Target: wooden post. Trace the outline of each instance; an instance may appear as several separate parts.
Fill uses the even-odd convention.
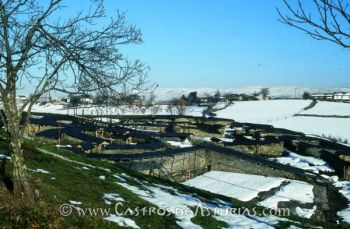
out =
[[[345,180],[346,176],[346,166],[344,166],[343,169],[343,177]]]
[[[194,174],[196,171],[196,150],[194,153],[194,157],[193,168]]]
[[[189,178],[187,179],[191,179],[191,153],[189,153],[189,159],[188,166]]]
[[[173,156],[173,160],[171,166],[171,174],[173,171],[173,166],[175,158],[175,156]]]
[[[183,154],[183,158],[182,171],[182,176],[184,176],[184,169],[185,159],[185,155],[186,153]]]

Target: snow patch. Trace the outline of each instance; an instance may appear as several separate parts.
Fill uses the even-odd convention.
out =
[[[56,147],[61,148],[70,148],[73,146],[69,145],[61,145],[57,144]]]
[[[332,178],[334,182],[333,185],[336,187],[340,188],[339,192],[344,195],[344,197],[348,199],[349,203],[350,201],[350,182],[348,181],[338,181],[338,177],[337,176],[333,176]],[[337,213],[345,222],[350,224],[350,204],[347,205],[349,206],[345,209]]]
[[[320,171],[325,172],[334,172],[334,170],[329,166],[328,166],[326,162],[320,159],[315,158],[310,156],[303,156],[289,151],[285,151],[289,154],[287,157],[283,157],[271,158],[270,160],[276,161],[282,164],[285,164],[305,170],[312,170],[313,172],[318,174]]]
[[[11,160],[11,157],[1,154],[0,155],[0,160],[4,159]]]
[[[46,174],[50,174],[50,172],[46,170],[42,169],[28,169],[34,172]]]
[[[187,139],[186,138],[183,142],[169,141],[166,142],[172,146],[176,147],[185,148],[191,147],[193,146],[189,140]]]
[[[308,218],[309,220],[314,213],[317,207],[316,205],[311,209],[303,209],[299,207],[296,207],[296,211],[297,215],[303,218]]]
[[[110,216],[104,218],[105,220],[117,223],[120,227],[126,227],[138,229],[139,228],[135,222],[131,219],[119,216],[114,215],[110,215]]]
[[[114,202],[124,202],[124,199],[119,196],[121,195],[114,193],[107,193],[103,195],[103,198],[106,204],[111,205],[113,201]]]
[[[80,205],[83,203],[79,201],[69,200],[69,203],[72,205]]]
[[[248,201],[258,196],[259,192],[272,190],[270,189],[280,186],[285,179],[282,178],[268,177],[256,175],[251,175],[236,173],[217,171],[212,171],[196,177],[183,183],[183,184],[205,190],[213,193],[227,196],[244,201]]]
[[[289,180],[291,182],[273,195],[273,196],[268,198],[261,202],[260,203],[262,206],[274,209],[278,208],[278,202],[282,202],[283,201],[285,202],[293,200],[303,203],[313,203],[314,196],[313,193],[313,185],[307,184],[309,183],[299,181]]]
[[[118,179],[123,182],[126,182],[126,179],[122,177],[115,174],[112,175],[112,176]]]

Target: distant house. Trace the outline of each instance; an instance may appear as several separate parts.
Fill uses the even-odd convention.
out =
[[[19,95],[19,97],[18,95],[16,99],[19,101],[23,101],[23,102],[27,101],[27,97],[22,95]]]
[[[310,96],[312,99],[319,100],[333,100],[333,94],[335,93],[313,93],[315,94],[311,94]]]
[[[47,103],[51,101],[51,97],[49,96],[43,96],[39,97],[40,98],[36,101],[39,103]]]
[[[228,94],[224,96],[230,101],[240,101],[245,100],[243,99],[247,96],[243,94]]]
[[[67,103],[70,103],[70,98],[68,97],[61,97],[60,99],[59,97],[59,101]]]
[[[87,97],[85,98],[81,98],[81,102],[85,104],[93,104],[94,103],[94,99],[92,98]]]
[[[209,98],[207,97],[201,97],[203,98],[199,98],[199,102],[198,105],[201,106],[207,106],[209,103]]]
[[[334,100],[339,101],[350,101],[350,92],[338,92],[334,93]]]
[[[201,106],[206,106],[213,105],[219,102],[227,102],[227,98],[224,96],[214,97],[216,96],[209,96],[207,97],[202,97],[198,98],[198,105]]]
[[[269,100],[270,98],[270,96],[266,95],[268,96],[264,96],[262,93],[258,92],[260,93],[254,93],[253,96],[255,100]]]
[[[350,100],[350,92],[335,92],[333,93],[318,93],[310,94],[310,96],[311,98],[316,100],[331,101],[338,101],[349,102]]]

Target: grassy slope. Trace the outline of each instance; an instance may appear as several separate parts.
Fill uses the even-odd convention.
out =
[[[0,213],[0,228],[15,226],[19,228],[34,226],[48,227],[79,228],[114,228],[118,227],[116,223],[109,222],[105,220],[100,216],[79,216],[75,211],[68,217],[62,217],[59,213],[59,206],[64,203],[69,203],[69,200],[81,201],[84,208],[112,208],[110,212],[114,212],[114,205],[106,205],[102,197],[104,193],[118,193],[125,201],[124,208],[149,207],[154,206],[126,189],[115,183],[116,179],[112,175],[125,173],[131,176],[150,182],[174,187],[183,193],[196,193],[200,195],[196,197],[207,202],[219,197],[208,192],[202,191],[184,186],[170,181],[149,176],[102,161],[93,159],[89,159],[79,155],[72,154],[71,152],[48,145],[26,141],[25,153],[27,166],[31,169],[43,169],[49,171],[50,174],[31,172],[31,179],[34,187],[39,190],[41,195],[40,206],[36,208],[13,208],[13,203],[9,205],[9,198],[4,191],[0,192]],[[178,228],[174,216],[140,215],[136,216],[127,216],[135,221],[137,225],[143,228]],[[191,221],[205,228],[218,228],[225,227],[226,223],[218,221],[212,217],[203,217],[197,216]],[[36,147],[58,154],[73,160],[90,164],[101,168],[91,168],[88,170],[83,169],[81,165],[63,160],[37,151]],[[225,197],[220,197],[221,199],[232,202],[234,207],[243,206],[252,208],[254,205]],[[306,225],[320,225],[330,227],[331,225],[324,224],[317,222],[301,219],[297,217],[291,217],[291,219],[299,221]],[[0,153],[7,151],[7,142],[0,141]],[[139,185],[131,179],[126,178],[128,183],[135,186]],[[99,179],[99,176],[106,176],[105,180]],[[281,228],[289,224],[280,224]],[[7,172],[12,169],[7,165]],[[109,169],[110,172],[103,169],[102,168]],[[52,181],[52,177],[57,178]]]

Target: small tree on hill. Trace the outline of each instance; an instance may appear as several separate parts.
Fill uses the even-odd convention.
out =
[[[216,92],[214,95],[215,98],[218,99],[221,97],[221,93],[218,88]]]
[[[262,97],[264,100],[267,99],[267,98],[270,93],[269,88],[261,88],[260,92],[262,96]]]
[[[309,92],[304,92],[302,97],[304,98],[302,99],[308,100],[306,99],[311,99],[311,96]]]

